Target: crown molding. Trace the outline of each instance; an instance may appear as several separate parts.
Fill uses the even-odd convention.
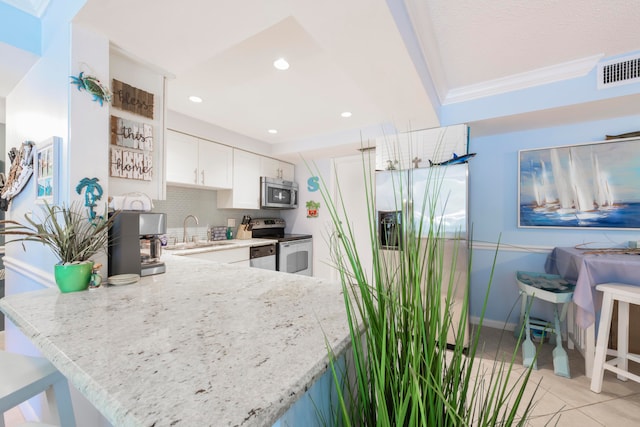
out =
[[[449,90],[443,104],[444,105],[468,101],[481,98],[529,88],[541,85],[584,76],[590,72],[604,55],[601,54],[538,69],[501,78],[461,87]]]

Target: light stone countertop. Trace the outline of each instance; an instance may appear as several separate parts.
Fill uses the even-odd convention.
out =
[[[184,255],[208,252],[225,250],[248,247],[252,247],[278,243],[278,240],[274,239],[260,238],[253,238],[249,239],[238,239],[211,241],[201,241],[197,243],[191,243],[172,245],[163,247],[163,249],[166,253],[174,255]]]
[[[327,370],[328,359],[325,339],[339,355],[348,344],[348,328],[340,284],[302,276],[169,255],[163,258],[167,266],[167,273],[142,278],[138,284],[104,287],[95,290],[62,294],[55,288],[8,296],[0,301],[0,308],[35,345],[114,426],[271,426]]]

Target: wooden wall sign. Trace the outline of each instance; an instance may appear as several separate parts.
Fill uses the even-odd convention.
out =
[[[115,79],[112,79],[112,88],[113,96],[112,105],[117,108],[131,112],[148,118],[153,119],[154,98],[153,94],[126,84]]]
[[[111,144],[123,147],[151,151],[153,150],[153,126],[148,124],[120,118],[115,116],[111,116]]]
[[[152,152],[143,152],[120,148],[112,147],[110,159],[110,176],[114,177],[131,179],[149,181],[152,179]]]

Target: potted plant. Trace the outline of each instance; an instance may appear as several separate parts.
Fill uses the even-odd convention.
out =
[[[104,215],[89,219],[81,204],[73,202],[70,206],[60,205],[50,205],[45,202],[41,216],[34,219],[25,214],[25,224],[14,220],[6,220],[0,221],[0,234],[7,236],[16,236],[18,237],[5,243],[22,242],[25,250],[24,242],[39,242],[46,246],[55,254],[59,261],[54,268],[54,274],[56,282],[61,292],[66,293],[87,289],[92,271],[93,263],[89,258],[106,249],[108,238],[108,231],[113,223],[115,215],[109,216],[105,208]]]
[[[478,328],[470,333],[468,347],[464,338],[467,325],[468,291],[464,299],[459,322],[455,321],[452,313],[454,280],[446,272],[457,259],[457,246],[453,251],[453,261],[446,260],[441,222],[433,212],[414,226],[407,225],[396,230],[405,247],[392,256],[384,252],[378,241],[376,216],[368,215],[373,264],[370,271],[363,266],[356,246],[355,237],[338,183],[335,198],[323,180],[320,190],[334,229],[330,242],[332,258],[342,283],[347,320],[350,331],[350,349],[342,359],[329,347],[330,368],[335,384],[327,400],[334,403],[332,424],[350,426],[468,426],[525,425],[531,413],[536,385],[526,394],[531,368],[517,374],[512,370],[518,349],[506,360],[495,359],[492,365],[485,365],[475,358],[481,350],[480,331],[489,295],[487,290]],[[363,153],[363,169],[367,206],[362,207],[370,213],[375,213],[375,174]],[[435,173],[429,188],[435,190],[424,195],[423,212],[440,188],[439,176]],[[412,215],[404,204],[406,188],[399,187],[398,208],[404,218]],[[449,344],[447,337],[452,325],[457,332],[453,345]],[[311,173],[320,176],[319,170],[309,167]],[[427,236],[422,236],[424,230],[429,230]]]

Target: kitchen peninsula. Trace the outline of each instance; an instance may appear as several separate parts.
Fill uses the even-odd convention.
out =
[[[271,426],[327,370],[328,359],[325,338],[336,352],[342,352],[348,344],[348,328],[340,284],[307,277],[169,255],[165,258],[167,273],[143,278],[134,285],[102,287],[96,290],[63,294],[54,288],[9,296],[0,301],[0,308],[36,346],[105,417],[112,424],[118,426],[218,425]]]

